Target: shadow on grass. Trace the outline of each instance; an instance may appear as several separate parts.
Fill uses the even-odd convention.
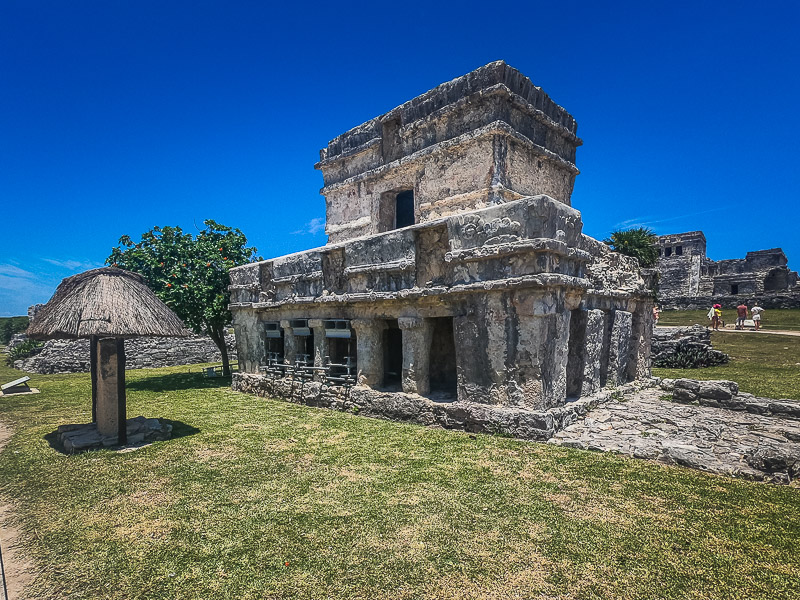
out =
[[[231,384],[231,377],[217,377],[211,378],[207,377],[202,373],[198,372],[196,373],[176,373],[159,376],[129,379],[126,384],[126,389],[134,391],[149,391],[158,392],[177,391],[191,389],[197,389],[220,388],[225,387],[230,388]]]
[[[166,442],[198,433],[202,430],[198,428],[180,421],[164,418],[160,418],[161,423],[172,425],[171,437],[167,440],[160,440]],[[70,455],[75,453],[67,452],[60,440],[56,429],[42,437],[51,448],[62,454]],[[125,448],[136,448],[148,445],[153,442],[134,444],[125,446]],[[98,448],[89,448],[83,451],[89,451],[102,449],[106,448],[96,447]],[[107,448],[114,450],[121,448],[118,446],[111,446]]]

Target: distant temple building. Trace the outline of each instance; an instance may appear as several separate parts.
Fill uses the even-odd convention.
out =
[[[234,389],[370,414],[483,431],[504,431],[523,437],[547,437],[566,420],[567,401],[648,375],[653,300],[634,260],[610,251],[606,245],[582,234],[581,214],[569,205],[576,174],[575,149],[581,145],[575,120],[520,72],[498,61],[444,84],[336,137],[319,153],[326,203],[327,246],[231,269],[231,303],[241,372],[234,375]]]
[[[727,297],[758,298],[777,296],[783,297],[783,304],[791,303],[787,298],[800,294],[800,290],[797,286],[798,273],[789,269],[787,257],[780,248],[748,252],[745,258],[714,261],[706,257],[706,238],[701,230],[684,233],[659,236],[656,244],[659,252],[658,269],[660,274],[659,285],[659,299],[662,303],[690,305]]]

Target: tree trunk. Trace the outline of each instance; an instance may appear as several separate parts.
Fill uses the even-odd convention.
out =
[[[220,350],[222,359],[222,375],[226,377],[230,376],[231,374],[227,347],[225,341],[225,327],[213,327],[208,329],[208,335]]]

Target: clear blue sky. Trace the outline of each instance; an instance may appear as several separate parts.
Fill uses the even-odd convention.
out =
[[[522,71],[577,119],[584,146],[579,149],[573,206],[582,211],[586,233],[601,239],[616,227],[645,223],[659,234],[704,229],[713,259],[741,257],[747,251],[782,246],[795,270],[800,267],[798,234],[800,63],[800,5],[796,2],[482,2],[324,3],[240,1],[4,0],[0,5],[0,316],[23,314],[29,304],[47,301],[61,278],[102,263],[122,234],[137,236],[155,225],[179,225],[190,231],[208,217],[241,229],[265,258],[324,244],[324,232],[315,225],[325,216],[321,174],[312,168],[327,140],[439,84],[500,58]]]

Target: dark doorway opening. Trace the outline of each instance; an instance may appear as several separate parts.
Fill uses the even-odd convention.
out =
[[[354,376],[357,371],[356,339],[353,331],[350,338],[334,337],[328,339],[328,353],[331,377],[347,377]]]
[[[401,389],[402,383],[402,366],[403,362],[402,339],[402,330],[399,328],[397,320],[387,320],[387,327],[383,332],[384,365],[383,380],[383,388],[388,391],[396,391]]]
[[[738,284],[732,284],[731,287],[731,294],[734,295],[738,295],[739,292],[739,288]]]
[[[395,200],[395,228],[400,228],[413,225],[415,221],[414,216],[414,194],[412,190],[406,190],[398,193]]]
[[[457,393],[457,369],[453,322],[453,317],[442,317],[431,319],[433,323],[430,357],[430,387],[431,393],[455,397]]]
[[[567,385],[566,392],[568,398],[576,398],[580,397],[582,392],[585,362],[586,330],[587,326],[588,314],[586,310],[578,309],[571,311],[570,324],[570,330],[568,344],[567,379]]]

